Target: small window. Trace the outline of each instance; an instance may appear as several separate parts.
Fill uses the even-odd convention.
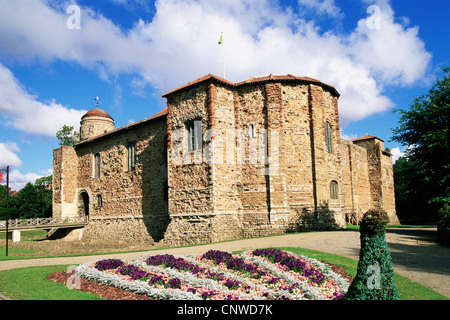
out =
[[[102,207],[102,197],[99,193],[99,195],[97,195],[97,207]]]
[[[186,126],[187,130],[187,146],[188,152],[190,152],[197,151],[201,149],[201,121],[196,121],[192,122]]]
[[[256,138],[257,136],[256,127],[254,123],[251,123],[249,130],[249,137],[252,138]]]
[[[100,154],[98,153],[97,152],[94,156],[94,177],[96,178],[100,178]]]
[[[128,145],[127,150],[127,170],[129,171],[133,171],[135,168],[136,155],[135,154],[135,145],[136,144],[132,143]]]
[[[325,125],[325,135],[327,150],[330,153],[334,152],[333,151],[332,134],[332,129],[330,123],[327,121]]]
[[[333,180],[330,184],[330,198],[333,199],[337,199],[339,198],[338,191],[338,185],[337,181]]]

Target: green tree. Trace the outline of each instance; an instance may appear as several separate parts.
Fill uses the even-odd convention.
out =
[[[420,170],[417,166],[416,162],[412,161],[405,157],[400,157],[393,166],[394,174],[394,178],[396,209],[398,217],[402,223],[408,224],[421,223],[429,223],[434,221],[435,215],[429,212],[435,212],[439,206],[435,203],[431,203],[427,200],[432,197],[425,183],[423,183],[423,178],[419,176]]]
[[[36,184],[28,183],[15,195],[9,197],[8,215],[10,219],[19,219],[40,218],[51,217],[52,213],[52,190],[46,187],[44,181],[48,181],[51,176],[38,179]],[[0,219],[2,220],[6,219],[6,197],[0,198]]]
[[[17,195],[13,196],[10,195],[8,202],[8,215],[10,219],[15,219],[19,218],[18,208],[20,205],[20,199],[18,199]],[[0,197],[0,220],[6,220],[6,185],[3,192],[3,190],[2,189],[3,194],[4,195]]]
[[[450,201],[450,68],[444,68],[442,80],[438,78],[428,93],[414,99],[409,110],[398,109],[394,111],[400,114],[399,126],[393,130],[392,140],[408,146],[405,157],[396,167],[396,187],[405,188],[403,196],[408,198],[402,200],[410,201],[415,208],[426,208],[429,213],[436,217],[437,208]]]
[[[52,175],[49,176],[45,177],[42,177],[35,180],[35,186],[37,187],[46,188],[52,185]]]
[[[74,131],[74,127],[73,126],[63,125],[63,126],[58,132],[57,130],[56,136],[59,141],[59,145],[64,146],[73,146],[78,140],[78,132]]]

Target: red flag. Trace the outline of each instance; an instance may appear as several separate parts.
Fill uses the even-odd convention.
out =
[[[3,173],[4,172],[0,171],[0,183],[2,181],[3,177]]]

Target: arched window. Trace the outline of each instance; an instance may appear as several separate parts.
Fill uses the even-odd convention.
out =
[[[135,158],[136,160],[135,151],[135,145],[136,144],[132,143],[128,145],[127,150],[128,154],[127,165],[127,170],[129,171],[133,171],[135,168]]]
[[[99,193],[99,195],[97,195],[97,205],[98,207],[102,207],[102,197]]]
[[[330,198],[333,199],[337,199],[339,198],[338,185],[337,181],[333,180],[330,184]]]
[[[331,153],[333,152],[332,135],[332,129],[330,123],[327,121],[325,125],[325,137],[327,149],[328,152]]]
[[[97,152],[94,156],[94,177],[96,178],[100,178],[100,154],[98,153]]]

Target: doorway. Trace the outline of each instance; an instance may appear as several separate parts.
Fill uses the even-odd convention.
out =
[[[78,207],[79,209],[79,213],[80,217],[84,218],[85,217],[87,221],[89,217],[89,195],[86,191],[82,191],[80,194],[79,199],[79,203]]]

